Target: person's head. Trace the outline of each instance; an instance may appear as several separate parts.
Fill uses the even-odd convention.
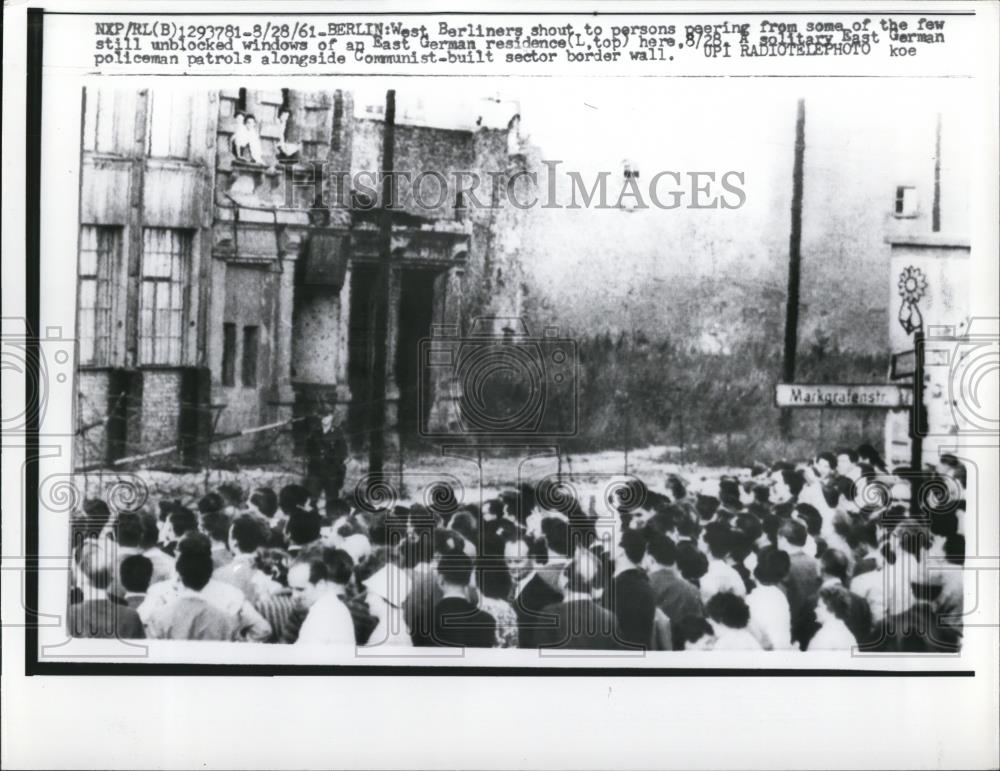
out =
[[[828,452],[821,452],[816,457],[814,467],[817,476],[822,480],[829,478],[835,471],[837,464],[836,456],[832,453]]]
[[[837,579],[842,585],[846,587],[849,581],[849,561],[847,555],[840,550],[832,548],[825,550],[820,558],[820,568],[823,577]]]
[[[252,128],[256,127],[257,122],[256,117],[252,114],[248,113],[245,118],[245,123],[248,128]]]
[[[153,512],[145,511],[139,515],[142,530],[139,543],[139,547],[144,550],[152,549],[156,547],[159,539],[159,522],[157,517]]]
[[[299,509],[289,517],[286,527],[286,532],[291,544],[300,547],[313,543],[321,538],[322,518],[318,512],[310,510]]]
[[[278,499],[277,495],[271,487],[259,487],[254,489],[249,500],[249,505],[252,511],[257,513],[270,520],[278,510]]]
[[[182,583],[185,587],[194,591],[201,591],[211,579],[214,568],[211,553],[200,549],[181,550],[176,559],[175,568]]]
[[[342,549],[324,547],[321,552],[323,561],[327,567],[327,576],[329,581],[339,586],[345,586],[350,582],[354,569],[355,561],[349,553]]]
[[[707,620],[700,616],[690,615],[680,619],[672,633],[675,650],[706,650],[711,648],[715,641],[715,634],[714,630]]]
[[[944,554],[947,561],[953,565],[964,566],[965,562],[966,543],[964,535],[956,533],[947,537],[944,547]]]
[[[899,537],[900,548],[920,561],[931,544],[931,536],[927,529],[922,526],[908,526],[900,528]]]
[[[628,566],[637,567],[642,564],[646,551],[646,536],[644,530],[636,529],[625,529],[621,534],[615,558],[616,564]]]
[[[670,474],[667,479],[667,490],[669,491],[671,498],[675,501],[679,501],[685,498],[687,494],[687,490],[682,478],[675,474]]]
[[[800,471],[792,469],[783,468],[776,471],[772,474],[772,480],[773,484],[771,496],[772,503],[782,503],[793,499],[797,497],[801,491],[804,484],[804,478]]]
[[[202,497],[198,502],[197,507],[199,514],[203,516],[210,513],[220,512],[225,508],[225,503],[221,495],[215,492],[211,492]]]
[[[140,554],[134,554],[126,557],[120,564],[120,580],[126,591],[134,593],[145,593],[148,589],[151,580],[153,568],[151,560]]]
[[[122,547],[139,548],[143,535],[143,522],[138,512],[120,512],[117,517],[115,527],[115,534],[118,545]]]
[[[459,533],[467,540],[475,544],[478,540],[478,529],[476,520],[472,514],[464,510],[460,510],[453,515],[449,524],[449,528]]]
[[[676,560],[677,567],[683,578],[696,585],[700,579],[708,571],[708,560],[705,554],[698,550],[694,543],[687,541],[678,544]]]
[[[167,540],[178,540],[184,537],[187,533],[198,530],[198,522],[197,517],[194,512],[187,508],[182,506],[177,506],[171,512],[168,517],[168,524],[165,535]]]
[[[330,574],[321,552],[311,551],[295,561],[289,570],[287,578],[293,601],[301,608],[309,609],[327,592],[336,590],[336,584],[330,580]]]
[[[725,507],[730,511],[738,511],[742,509],[739,481],[735,478],[731,477],[722,477],[719,483],[719,496],[720,504]]]
[[[245,502],[245,498],[243,489],[237,482],[225,482],[219,486],[217,491],[223,500],[225,508],[236,509],[241,509]]]
[[[308,489],[302,485],[296,484],[291,484],[283,487],[278,494],[278,506],[285,516],[289,516],[301,510],[308,510],[311,499],[311,495]]]
[[[550,559],[557,559],[569,556],[570,550],[568,523],[560,517],[547,517],[542,520],[541,527],[546,548]]]
[[[652,528],[648,528],[646,544],[647,553],[652,563],[651,567],[671,567],[675,565],[677,549],[673,541],[667,536]]]
[[[106,591],[114,576],[114,561],[105,544],[97,541],[88,540],[78,547],[75,557],[78,579],[84,589],[89,588],[98,592]]]
[[[513,579],[518,581],[525,577],[532,570],[532,562],[528,544],[523,540],[518,539],[509,541],[504,545],[504,558]]]
[[[478,562],[477,579],[478,585],[483,594],[488,597],[505,600],[509,599],[512,587],[511,575],[506,565],[493,558],[480,558]]]
[[[871,444],[860,444],[856,451],[859,461],[864,463],[876,470],[884,470],[886,467],[885,463],[880,454]]]
[[[795,505],[793,516],[803,522],[807,529],[808,534],[814,537],[819,536],[823,526],[823,520],[822,516],[816,508],[810,504],[800,502]]]
[[[717,593],[711,597],[706,605],[706,613],[715,629],[718,633],[720,626],[731,629],[741,629],[747,626],[750,615],[748,606],[743,598],[727,591]]]
[[[265,534],[261,522],[252,515],[247,514],[235,518],[232,523],[229,534],[229,542],[239,553],[251,554],[266,543]]]
[[[229,517],[221,511],[212,511],[202,515],[201,522],[201,529],[214,543],[219,544],[227,545],[227,541],[231,522]]]
[[[790,570],[790,558],[786,552],[771,546],[767,546],[759,551],[757,559],[757,565],[754,571],[754,576],[761,585],[772,586],[780,584]]]
[[[565,592],[571,594],[592,595],[595,588],[601,584],[602,578],[602,567],[600,559],[592,553],[582,550],[576,553],[563,572],[561,583]]]
[[[444,589],[463,589],[470,584],[474,566],[472,559],[464,554],[453,554],[442,556],[439,560],[436,570],[439,583]]]
[[[939,465],[940,472],[952,478],[965,490],[967,483],[967,472],[965,464],[960,461],[955,455],[949,453],[941,454]]]
[[[719,522],[710,522],[705,527],[703,531],[702,536],[706,549],[713,559],[722,560],[728,556],[732,543],[730,528],[726,524]]]
[[[849,612],[851,600],[849,591],[840,585],[831,585],[821,588],[819,593],[816,606],[816,618],[821,625],[835,618],[846,622]]]
[[[947,538],[958,533],[959,525],[957,514],[952,511],[934,512],[931,518],[930,529],[932,534],[939,537]]]
[[[278,548],[261,548],[255,554],[255,566],[264,573],[282,586],[287,586],[287,577],[290,565],[290,558],[287,552]]]
[[[778,547],[787,552],[797,551],[805,546],[808,535],[808,531],[806,527],[802,522],[795,519],[789,519],[782,522],[777,531],[777,539]]]
[[[836,472],[842,476],[851,476],[856,469],[859,458],[857,451],[850,448],[839,448],[836,452]]]

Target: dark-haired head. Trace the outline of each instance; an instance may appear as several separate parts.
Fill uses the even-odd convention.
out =
[[[733,629],[745,628],[749,621],[749,609],[744,599],[730,592],[719,592],[711,597],[706,605],[706,613],[712,621]]]
[[[822,573],[826,576],[837,579],[846,587],[849,580],[849,561],[847,555],[837,549],[828,549],[822,553],[820,560],[820,565]]]
[[[138,554],[128,556],[121,561],[119,568],[121,582],[127,592],[145,593],[148,589],[152,575],[153,567],[152,562],[145,556]]]
[[[760,584],[770,586],[779,584],[786,576],[790,569],[790,559],[787,553],[775,547],[770,546],[761,549],[758,555],[758,560],[754,575]]]
[[[708,571],[708,559],[691,541],[683,541],[677,546],[676,561],[677,567],[683,578],[696,585],[701,577]]]
[[[676,561],[676,554],[677,550],[674,543],[670,538],[656,530],[647,527],[646,549],[649,554],[658,565],[669,567],[674,565]]]
[[[681,618],[673,629],[672,635],[675,650],[682,650],[693,647],[697,647],[698,643],[714,635],[714,631],[706,619],[700,616],[691,615]]]
[[[622,555],[633,565],[638,566],[642,561],[646,551],[646,535],[643,530],[635,529],[628,529],[621,533],[619,544]]]
[[[269,519],[273,517],[277,511],[278,507],[278,496],[271,487],[259,487],[255,488],[249,499],[250,504],[261,514]]]
[[[215,512],[221,512],[225,506],[222,496],[215,492],[211,492],[202,497],[198,502],[197,507],[199,513],[203,515]]]
[[[800,548],[805,546],[808,535],[808,531],[805,525],[800,521],[794,519],[790,519],[782,522],[777,532],[778,538],[786,540],[791,546]]]
[[[214,568],[211,554],[198,549],[190,551],[181,551],[176,559],[175,567],[182,583],[187,588],[196,591],[201,591],[211,579]]]
[[[140,546],[143,534],[143,524],[139,513],[135,512],[120,512],[117,517],[115,525],[115,532],[118,546],[135,548]]]
[[[243,515],[238,517],[233,521],[231,529],[231,540],[236,548],[242,553],[252,553],[265,544],[267,535],[259,519],[251,515]]]
[[[477,562],[477,580],[480,590],[488,597],[497,599],[508,600],[512,589],[512,579],[509,570],[503,560],[494,558],[480,558]]]
[[[474,565],[471,558],[463,554],[452,554],[440,557],[437,567],[437,573],[443,584],[458,587],[464,587],[469,585],[472,576]]]

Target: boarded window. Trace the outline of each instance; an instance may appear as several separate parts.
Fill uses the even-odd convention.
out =
[[[235,368],[237,337],[237,326],[233,323],[224,323],[223,330],[222,385],[230,387],[235,386]]]
[[[81,230],[80,253],[78,275],[78,341],[81,365],[105,365],[109,363],[111,331],[111,276],[117,260],[121,239],[121,227],[83,226]]]
[[[88,87],[85,92],[83,149],[87,151],[116,155],[130,155],[135,148],[136,95],[134,91],[105,88]]]
[[[259,328],[255,326],[244,326],[243,331],[242,362],[242,386],[247,387],[256,387],[257,383]]]
[[[142,280],[140,300],[140,363],[145,364],[180,364],[182,360],[184,301],[188,268],[190,263],[192,238],[191,231],[148,227],[144,232],[142,263]]]
[[[190,141],[193,106],[191,94],[170,90],[150,91],[147,122],[148,130],[148,156],[158,158],[188,159],[190,153]]]

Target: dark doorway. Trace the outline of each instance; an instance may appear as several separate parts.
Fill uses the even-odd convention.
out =
[[[420,399],[429,399],[430,378],[427,369],[420,366],[420,341],[430,336],[433,310],[435,270],[407,269],[402,271],[399,312],[398,335],[394,373],[399,390],[398,416],[400,440],[412,446],[419,438],[423,427],[419,425],[421,414],[426,415],[428,410],[420,410]],[[375,266],[355,266],[352,270],[348,349],[348,378],[353,400],[348,415],[349,439],[353,449],[360,451],[365,447],[370,416],[370,380],[376,335],[385,335],[384,330],[373,330],[374,308],[372,298],[379,272]]]
[[[433,316],[434,282],[436,272],[432,270],[413,269],[402,272],[399,323],[399,334],[396,364],[396,379],[400,392],[398,417],[401,441],[412,444],[419,439],[426,426],[420,425],[421,415],[426,417],[428,410],[420,408],[420,399],[429,400],[430,377],[428,368],[420,366],[420,341],[430,337]]]

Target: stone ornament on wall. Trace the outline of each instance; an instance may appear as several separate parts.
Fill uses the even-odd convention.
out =
[[[923,272],[918,268],[908,265],[900,274],[898,282],[898,288],[902,301],[898,318],[900,323],[908,335],[923,327],[922,315],[917,304],[926,294],[927,282]]]

